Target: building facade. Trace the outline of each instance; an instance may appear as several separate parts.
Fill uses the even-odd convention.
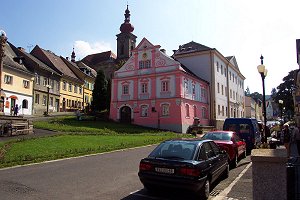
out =
[[[112,80],[112,85],[110,113],[110,118],[115,121],[131,123],[139,125],[185,133],[188,127],[193,124],[194,118],[199,118],[202,125],[208,125],[210,117],[209,114],[209,84],[192,73],[184,66],[170,57],[160,50],[160,46],[151,44],[145,37],[136,48],[132,50],[132,55],[129,59],[120,69],[116,71]]]
[[[48,50],[43,49],[38,46],[34,46],[36,47],[30,53],[49,66],[58,73],[59,73],[61,77],[60,81],[55,88],[50,87],[49,90],[50,94],[54,90],[59,90],[60,95],[59,104],[59,112],[69,112],[74,111],[78,109],[82,109],[83,95],[83,88],[84,80],[80,79],[68,66],[61,57],[56,55],[52,52]]]
[[[181,44],[177,50],[174,50],[174,58],[184,65],[195,74],[209,83],[211,92],[210,99],[210,106],[211,120],[210,124],[214,126],[218,129],[222,129],[224,120],[229,117],[245,117],[244,104],[244,82],[245,78],[240,71],[234,56],[225,57],[217,50],[192,41],[192,42],[182,45]]]
[[[6,43],[5,48],[3,62],[3,66],[1,74],[1,88],[4,102],[3,105],[3,111],[4,115],[13,115],[14,107],[18,106],[18,115],[32,115],[32,102],[34,74],[29,71],[25,66],[23,62],[23,58],[19,56],[15,53],[13,49],[13,45],[9,43]]]

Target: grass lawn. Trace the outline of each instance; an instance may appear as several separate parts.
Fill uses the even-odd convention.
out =
[[[58,135],[37,138],[13,140],[5,142],[0,142],[0,168],[17,165],[20,165],[56,159],[105,152],[115,150],[152,144],[156,144],[164,140],[183,136],[188,137],[190,135],[180,135],[170,132],[165,132],[141,127],[132,125],[128,125],[110,122],[92,121],[78,121],[73,117],[61,117],[46,121],[34,122],[34,128],[42,128],[59,131]]]

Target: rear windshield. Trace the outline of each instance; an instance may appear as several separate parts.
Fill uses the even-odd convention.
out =
[[[204,139],[219,140],[230,141],[232,136],[232,133],[227,133],[213,132],[209,132],[205,134],[202,138]]]
[[[150,157],[162,158],[171,159],[186,160],[190,160],[193,158],[196,147],[196,144],[192,142],[184,141],[168,141],[160,144],[149,156]]]

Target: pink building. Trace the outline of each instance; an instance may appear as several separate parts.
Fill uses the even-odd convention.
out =
[[[180,63],[164,53],[164,50],[160,50],[160,46],[152,44],[144,37],[137,47],[132,50],[132,55],[122,67],[114,73],[114,77],[112,80],[112,90],[110,112],[110,118],[115,121],[131,123],[148,127],[156,128],[185,133],[189,125],[192,125],[195,117],[199,118],[202,125],[209,125],[209,86],[208,82],[202,80]]]

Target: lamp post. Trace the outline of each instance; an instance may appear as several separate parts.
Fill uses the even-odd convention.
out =
[[[1,76],[2,78],[3,64],[3,59],[5,55],[5,47],[7,40],[6,33],[2,30],[0,30],[0,98],[1,96],[0,103],[0,113],[4,114],[4,101],[2,85],[1,82],[2,84],[2,80]]]
[[[263,95],[263,110],[264,122],[265,128],[264,126],[264,131],[263,138],[265,142],[266,140],[266,129],[267,123],[266,112],[266,108],[265,91],[265,78],[267,75],[268,70],[267,70],[263,64],[263,60],[264,58],[261,54],[260,60],[261,58],[261,63],[258,67],[257,65],[257,69],[260,74],[262,79]]]
[[[47,105],[46,116],[48,116],[49,112],[49,94],[51,87],[52,89],[51,85],[48,84],[46,85],[47,89],[47,103],[46,107]]]
[[[280,117],[282,121],[282,114],[283,106],[282,108],[283,104],[283,100],[278,100],[280,111]]]

